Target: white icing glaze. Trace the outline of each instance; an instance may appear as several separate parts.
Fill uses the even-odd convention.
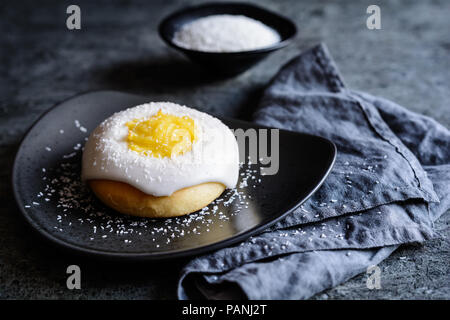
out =
[[[180,189],[207,182],[218,182],[223,184],[228,188],[235,188],[239,173],[239,154],[237,142],[231,130],[219,120],[209,115],[187,107],[168,102],[152,102],[124,110],[113,115],[101,123],[91,134],[85,146],[82,161],[82,180],[103,179],[123,182],[131,185],[145,193],[156,196],[167,196]],[[129,131],[125,124],[129,121],[136,119],[149,118],[157,113],[161,109],[165,113],[180,116],[187,116],[193,119],[195,123],[196,140],[193,144],[190,151],[172,158],[157,158],[143,155],[128,148],[127,136]]]

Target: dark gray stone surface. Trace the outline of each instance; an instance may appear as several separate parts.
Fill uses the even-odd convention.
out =
[[[371,1],[267,1],[257,2],[296,20],[300,33],[291,46],[274,54],[254,68],[236,78],[221,80],[198,69],[164,44],[157,35],[156,28],[162,18],[176,8],[199,1],[143,1],[75,1],[82,9],[82,31],[68,31],[65,26],[67,1],[28,2],[24,1],[1,1],[0,6],[0,25],[2,32],[0,39],[0,200],[0,298],[129,299],[174,299],[178,272],[185,261],[172,261],[160,263],[130,264],[94,261],[61,252],[34,235],[21,219],[10,192],[9,177],[15,151],[26,129],[46,110],[59,101],[84,91],[102,89],[113,89],[144,94],[155,100],[168,100],[182,103],[206,111],[246,119],[251,115],[262,89],[281,65],[299,52],[321,41],[325,40],[349,87],[388,98],[414,111],[433,117],[448,127],[450,123],[450,74],[449,1],[378,1],[382,15],[382,30],[370,31],[365,27],[366,9]],[[422,245],[404,246],[382,263],[382,290],[368,290],[365,285],[367,276],[363,274],[335,288],[317,295],[317,299],[450,299],[449,263],[450,259],[449,228],[450,217],[447,213],[435,224],[440,236]],[[66,267],[71,264],[79,264],[82,271],[82,290],[70,291],[66,288]]]

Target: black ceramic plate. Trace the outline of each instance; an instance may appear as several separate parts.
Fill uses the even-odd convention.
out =
[[[218,72],[229,75],[237,74],[244,71],[273,52],[288,45],[296,34],[297,30],[295,24],[287,18],[281,16],[276,13],[255,5],[247,3],[229,2],[222,3],[207,3],[182,9],[172,14],[163,20],[159,26],[159,33],[162,39],[170,46],[182,52],[193,61],[216,73]],[[176,45],[172,40],[176,31],[185,24],[206,16],[219,14],[243,15],[262,22],[266,25],[277,31],[280,36],[281,41],[273,45],[261,49],[237,52],[205,52],[188,49]]]
[[[65,247],[84,253],[111,258],[146,260],[179,257],[203,253],[239,242],[275,223],[304,202],[322,183],[331,169],[336,153],[335,145],[324,138],[281,130],[279,132],[279,172],[274,175],[260,175],[261,164],[245,164],[241,169],[241,180],[236,190],[226,192],[204,211],[173,219],[148,219],[125,216],[107,208],[95,198],[79,180],[82,147],[90,132],[103,120],[115,112],[149,101],[146,97],[110,91],[103,91],[84,94],[70,99],[58,105],[42,116],[29,131],[20,145],[13,168],[12,181],[14,194],[21,212],[34,229],[47,238]],[[223,119],[230,128],[264,128],[254,124],[236,120]]]

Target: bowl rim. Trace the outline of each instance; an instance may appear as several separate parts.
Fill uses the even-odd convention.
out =
[[[202,4],[187,6],[174,11],[167,16],[159,23],[158,30],[160,37],[171,47],[189,54],[206,55],[211,56],[215,55],[219,56],[228,55],[232,55],[237,56],[271,52],[282,48],[288,45],[297,34],[298,30],[296,25],[292,20],[273,11],[251,3],[241,2],[208,2]],[[185,14],[186,12],[190,12],[208,7],[218,7],[227,6],[231,5],[239,7],[249,7],[263,11],[289,24],[292,29],[292,34],[286,38],[272,45],[258,49],[241,51],[224,52],[204,51],[190,49],[179,46],[173,42],[172,38],[167,35],[164,31],[164,28],[176,17]],[[275,31],[279,32],[275,28]]]

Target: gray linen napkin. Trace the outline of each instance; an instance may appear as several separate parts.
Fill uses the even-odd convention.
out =
[[[425,241],[434,235],[433,222],[450,208],[450,132],[432,119],[413,113],[390,101],[347,89],[326,47],[322,44],[303,53],[283,67],[265,91],[260,107],[254,116],[255,123],[323,136],[335,142],[338,152],[335,167],[321,188],[302,206],[276,225],[238,245],[195,258],[184,267],[178,286],[179,299],[198,298],[303,299],[341,283],[375,265],[390,255],[400,244]]]

